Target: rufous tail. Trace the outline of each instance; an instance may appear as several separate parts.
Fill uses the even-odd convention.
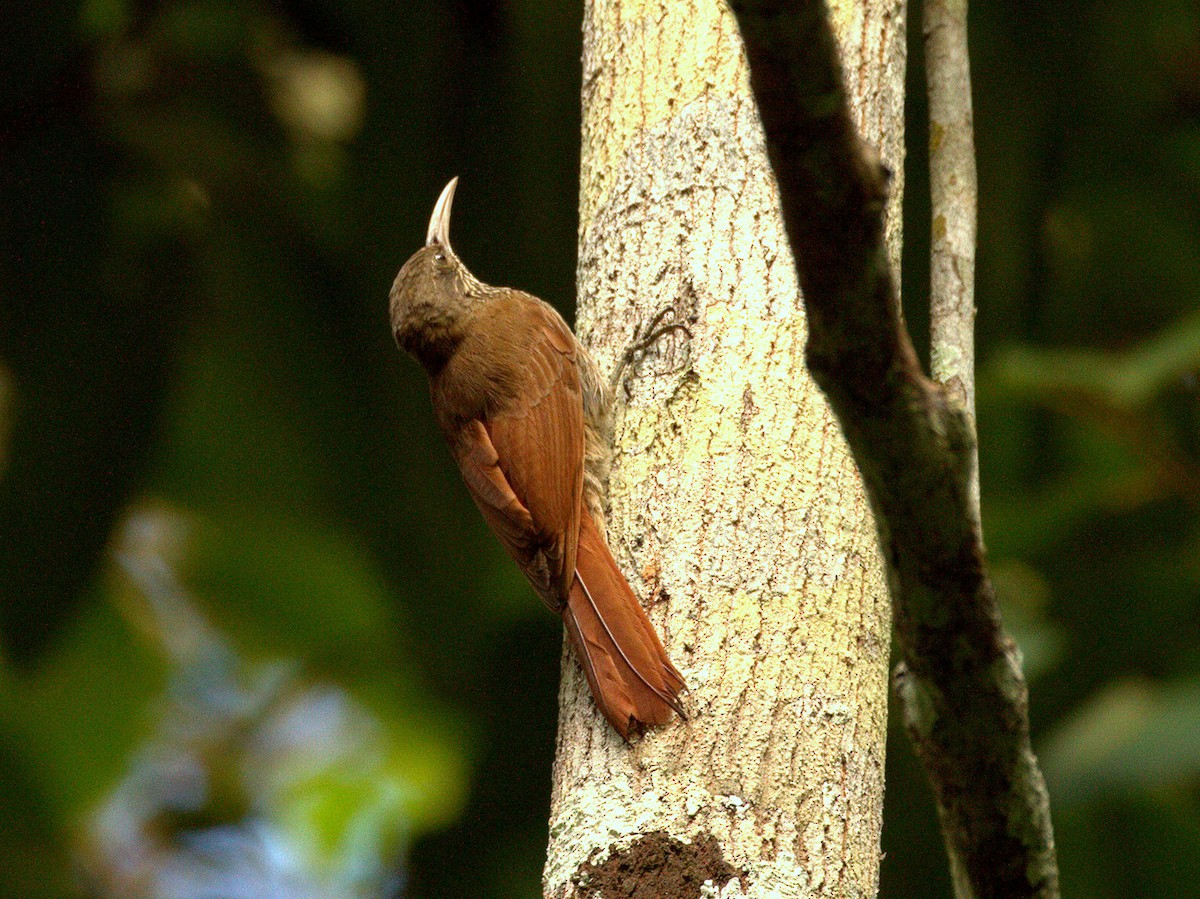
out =
[[[686,717],[678,695],[687,685],[670,661],[653,626],[618,567],[589,514],[585,511],[581,517],[575,576],[563,614],[570,639],[583,668],[598,708],[625,740],[649,726],[667,723],[673,712]]]

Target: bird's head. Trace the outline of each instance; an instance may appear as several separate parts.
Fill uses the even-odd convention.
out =
[[[393,283],[390,294],[390,315],[393,333],[399,346],[413,354],[428,369],[440,366],[461,338],[461,325],[464,314],[490,291],[473,276],[452,249],[449,238],[451,207],[458,180],[456,176],[446,185],[438,199],[430,219],[425,244],[404,264]]]

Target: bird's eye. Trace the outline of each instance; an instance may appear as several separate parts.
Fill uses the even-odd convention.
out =
[[[446,259],[445,253],[436,253],[435,256],[435,260],[443,263]]]

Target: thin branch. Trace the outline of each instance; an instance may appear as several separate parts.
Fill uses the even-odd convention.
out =
[[[853,127],[842,82],[835,38],[822,0],[732,0],[750,61],[751,77],[781,195],[783,217],[796,260],[809,327],[808,368],[829,399],[861,471],[875,514],[889,575],[901,661],[895,676],[910,735],[932,783],[960,897],[1057,897],[1058,880],[1046,789],[1030,746],[1026,690],[1017,649],[1000,625],[993,588],[985,569],[981,534],[971,492],[975,446],[973,425],[960,399],[922,373],[902,318],[885,251],[883,214],[889,174]]]
[[[930,305],[931,325],[931,375],[962,403],[973,432],[975,422],[974,283],[977,187],[967,29],[967,0],[926,0],[923,8],[930,135],[930,175],[932,210]],[[976,458],[971,479],[972,500],[978,517],[979,484]]]

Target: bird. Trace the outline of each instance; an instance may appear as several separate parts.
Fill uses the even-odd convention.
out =
[[[649,728],[686,715],[681,697],[686,685],[607,545],[604,514],[606,485],[611,456],[611,422],[614,388],[557,311],[545,301],[521,290],[487,285],[473,276],[451,247],[448,228],[458,177],[446,184],[433,209],[424,244],[404,263],[392,285],[389,298],[390,322],[397,345],[417,359],[428,375],[433,413],[470,494],[493,533],[520,568],[541,600],[562,619],[599,711],[626,743]],[[645,335],[638,348],[667,330],[686,327],[673,324]]]

